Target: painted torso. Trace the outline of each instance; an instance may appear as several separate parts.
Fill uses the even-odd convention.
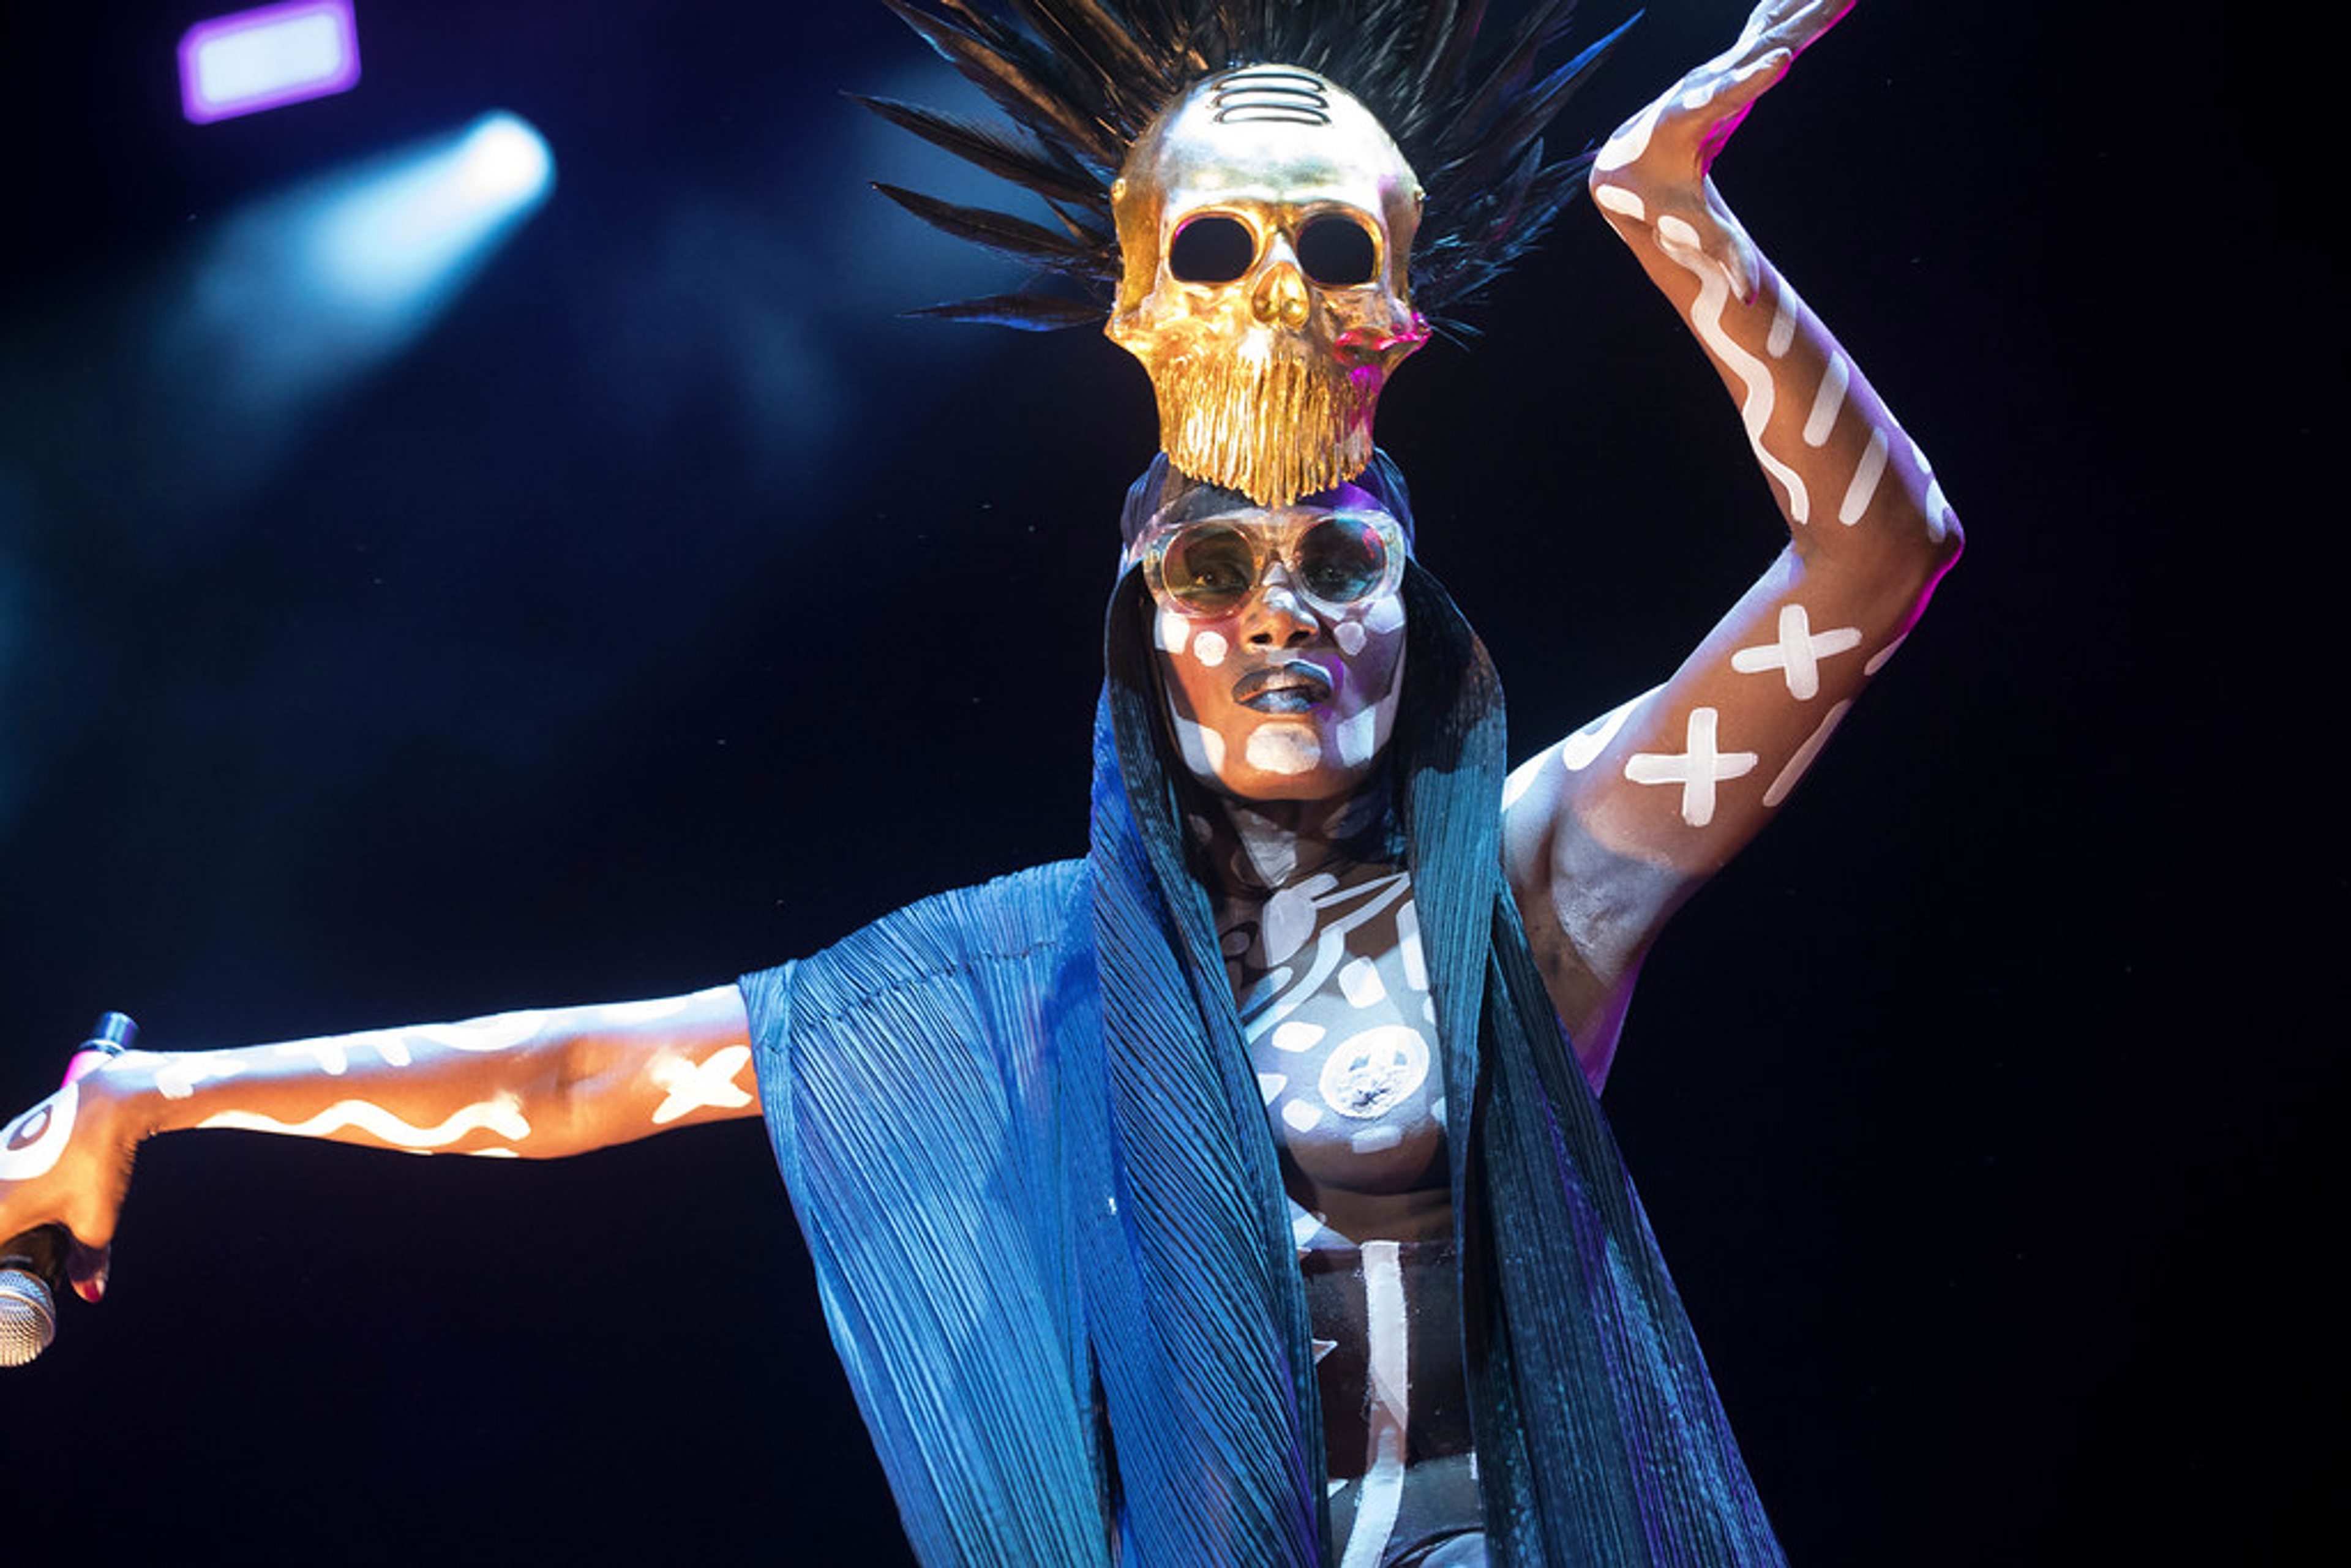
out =
[[[1478,1501],[1460,1359],[1458,1296],[1437,1032],[1409,874],[1374,833],[1337,844],[1316,836],[1269,831],[1242,807],[1199,850],[1211,862],[1217,930],[1254,1068],[1279,1147],[1315,1341],[1335,1536],[1349,1568],[1479,1523]]]

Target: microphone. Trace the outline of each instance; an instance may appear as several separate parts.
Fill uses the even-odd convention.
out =
[[[54,1340],[56,1329],[56,1292],[62,1281],[68,1236],[62,1227],[49,1223],[0,1244],[0,1367],[20,1367],[40,1355]]]
[[[43,1354],[55,1338],[57,1297],[62,1291],[71,1238],[63,1226],[51,1222],[0,1242],[0,1368],[22,1366]],[[110,1058],[131,1048],[138,1026],[124,1014],[110,1011],[100,1016],[89,1038],[78,1047],[68,1069],[67,1082],[84,1075],[78,1071],[85,1053],[95,1051]]]

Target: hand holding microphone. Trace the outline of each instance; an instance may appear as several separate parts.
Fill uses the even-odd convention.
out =
[[[48,1223],[0,1242],[0,1368],[23,1365],[39,1355],[55,1338],[56,1301],[63,1288],[73,1239],[63,1226]],[[136,1023],[121,1013],[109,1012],[101,1016],[89,1039],[80,1045],[69,1063],[64,1082],[69,1086],[130,1048],[137,1034]],[[38,1130],[19,1126],[17,1134],[35,1133],[28,1142],[38,1143]],[[69,1101],[64,1110],[50,1114],[71,1114]]]

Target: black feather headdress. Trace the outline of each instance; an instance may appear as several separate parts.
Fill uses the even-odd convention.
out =
[[[1378,117],[1418,175],[1426,197],[1410,268],[1414,300],[1435,324],[1460,329],[1444,314],[1477,293],[1530,246],[1583,185],[1591,152],[1545,162],[1542,133],[1630,21],[1562,62],[1551,65],[1571,29],[1575,0],[1535,0],[1497,47],[1479,48],[1486,0],[881,0],[1010,118],[1011,128],[978,124],[893,99],[859,99],[892,122],[1039,196],[1056,221],[1050,225],[986,208],[960,205],[887,184],[877,187],[929,225],[1036,268],[1036,285],[1019,292],[930,307],[914,314],[1043,329],[1104,321],[1121,272],[1109,191],[1131,145],[1169,102],[1196,79],[1230,66],[1271,60],[1304,67],[1343,86]]]

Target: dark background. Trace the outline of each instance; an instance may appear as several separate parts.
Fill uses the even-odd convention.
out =
[[[959,193],[961,176],[837,96],[846,87],[959,102],[959,89],[877,5],[362,0],[363,83],[347,96],[204,128],[178,118],[171,48],[204,5],[11,5],[0,41],[0,1102],[37,1100],[99,1008],[134,1012],[156,1047],[202,1048],[556,1002],[670,994],[809,951],[911,897],[1083,849],[1086,743],[1117,499],[1152,446],[1146,379],[1097,336],[1023,337],[895,319],[895,309],[1008,282],[865,191],[876,176]],[[2343,880],[2322,647],[2300,592],[2330,570],[2340,507],[2316,482],[2338,277],[2281,137],[2220,109],[2251,74],[2231,38],[2155,10],[1865,5],[1750,120],[1719,172],[1729,197],[1928,449],[1970,534],[1969,557],[1781,823],[1680,916],[1650,965],[1608,1101],[1769,1506],[1801,1563],[2065,1562],[2122,1547],[2184,1560],[2265,1560],[2330,1469],[2294,1417],[2335,1403],[2318,1169],[2341,1029],[2319,1001]],[[239,1134],[166,1140],[144,1151],[107,1305],[68,1310],[56,1351],[0,1382],[0,1491],[10,1563],[209,1546],[255,1561],[896,1561],[896,1521],[833,1361],[760,1129],[742,1123],[549,1166],[396,1156]],[[1429,347],[1396,380],[1380,428],[1416,486],[1423,550],[1494,648],[1523,755],[1659,679],[1778,547],[1778,518],[1711,371],[1604,230],[1583,210],[1477,314],[1482,342]],[[217,369],[172,347],[208,243],[249,203],[503,106],[528,117],[555,150],[555,193],[412,350],[261,431],[226,414]],[[1593,139],[1738,28],[1730,0],[1663,0],[1562,132]]]

